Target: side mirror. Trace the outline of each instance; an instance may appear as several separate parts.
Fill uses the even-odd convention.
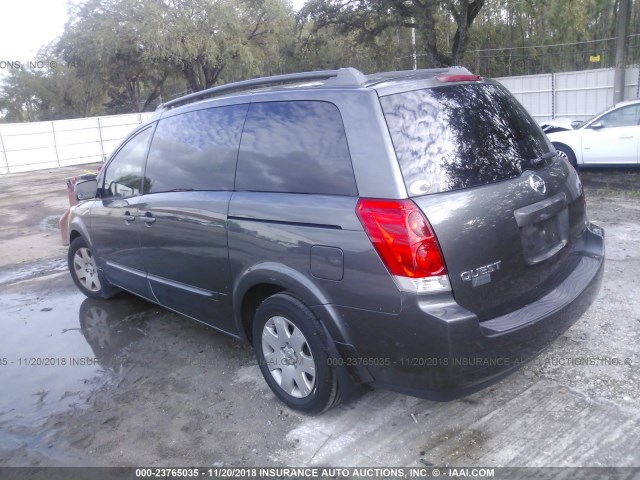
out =
[[[600,129],[604,128],[604,124],[603,123],[598,121],[599,122],[593,122],[595,123],[591,124],[589,128],[597,130]]]
[[[75,195],[77,200],[80,201],[95,198],[97,193],[97,180],[93,179],[89,180],[83,181],[75,183],[74,189]]]
[[[576,120],[571,122],[571,126],[574,130],[575,129],[583,122],[580,120]]]

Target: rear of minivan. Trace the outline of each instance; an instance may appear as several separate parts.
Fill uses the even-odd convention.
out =
[[[469,75],[443,75],[427,81],[384,81],[375,85],[408,196],[406,200],[359,199],[358,216],[377,253],[393,277],[402,296],[400,313],[392,315],[368,311],[364,320],[362,312],[338,308],[339,314],[349,326],[350,346],[342,346],[347,356],[367,360],[367,369],[378,385],[421,396],[438,397],[466,393],[506,373],[541,351],[584,313],[599,291],[604,261],[604,232],[587,220],[583,189],[577,172],[565,161],[558,158],[538,126],[518,102],[500,84]]]

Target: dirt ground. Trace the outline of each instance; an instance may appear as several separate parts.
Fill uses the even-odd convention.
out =
[[[216,331],[127,294],[106,302],[87,300],[77,291],[66,271],[66,250],[61,244],[57,223],[68,202],[63,178],[92,169],[85,166],[0,177],[0,240],[0,335],[3,339],[0,355],[0,465],[5,466],[194,466],[418,466],[422,465],[485,466],[640,466],[640,284],[640,170],[599,170],[582,172],[590,219],[606,229],[607,264],[603,287],[598,298],[583,318],[531,363],[494,386],[460,400],[438,403],[384,391],[372,391],[317,418],[292,412],[277,401],[263,381],[250,348]]]

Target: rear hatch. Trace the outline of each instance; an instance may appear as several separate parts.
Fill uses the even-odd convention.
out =
[[[380,100],[409,195],[427,217],[436,235],[443,253],[454,297],[459,304],[476,314],[481,321],[511,312],[537,300],[552,290],[567,277],[580,259],[573,252],[576,240],[586,228],[585,204],[579,177],[569,165],[552,154],[550,144],[536,123],[506,89],[494,82],[477,81],[451,84],[382,96]]]

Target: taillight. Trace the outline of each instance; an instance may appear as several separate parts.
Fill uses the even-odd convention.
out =
[[[436,237],[427,219],[414,203],[410,200],[360,199],[356,208],[356,212],[367,234],[386,267],[396,280],[401,289],[420,293],[451,290],[444,259]]]
[[[435,78],[441,82],[452,82],[473,81],[481,81],[482,77],[480,75],[466,74],[454,74],[450,75],[442,75]]]

